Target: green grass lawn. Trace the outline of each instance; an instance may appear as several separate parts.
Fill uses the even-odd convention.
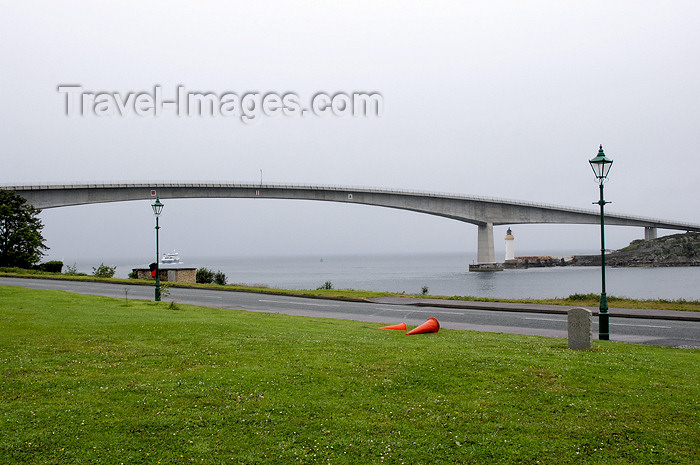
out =
[[[596,341],[592,351],[569,351],[566,340],[448,330],[409,337],[402,332],[379,329],[380,324],[267,314],[139,301],[114,299],[0,286],[0,463],[106,463],[110,464],[205,463],[455,463],[700,464],[700,351]]]

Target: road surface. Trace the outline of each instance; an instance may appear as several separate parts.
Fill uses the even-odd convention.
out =
[[[316,317],[346,319],[391,324],[405,322],[410,325],[419,325],[431,316],[437,318],[443,328],[567,338],[566,306],[562,308],[560,313],[542,313],[543,307],[520,305],[517,311],[504,304],[499,309],[499,304],[490,304],[491,309],[459,308],[460,303],[452,301],[435,302],[438,306],[432,306],[430,300],[420,300],[420,306],[402,303],[402,299],[378,299],[374,302],[361,302],[239,292],[210,289],[169,287],[170,295],[163,300],[203,306]],[[634,343],[661,345],[686,348],[700,348],[700,314],[687,312],[668,312],[669,319],[664,319],[665,312],[656,312],[652,317],[640,310],[638,318],[632,310],[623,318],[610,314],[610,340]],[[152,286],[40,279],[7,278],[1,277],[0,285],[9,285],[40,289],[54,289],[86,294],[124,298],[127,292],[130,299],[153,299],[154,291]],[[596,316],[594,318],[594,338],[598,333]]]

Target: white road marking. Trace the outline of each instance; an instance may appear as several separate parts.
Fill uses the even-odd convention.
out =
[[[464,314],[461,312],[439,311],[437,310],[429,310],[417,308],[406,309],[406,308],[399,309],[395,308],[380,308],[380,313],[383,312],[411,313],[439,314],[463,315]]]
[[[258,299],[258,302],[277,303],[292,305],[312,306],[321,307],[341,307],[337,304],[320,304],[314,303],[298,302],[284,301],[272,300]]]
[[[375,305],[371,308],[376,308],[380,310],[391,311],[406,311],[405,307],[401,306],[383,305]],[[413,308],[415,307],[410,307]],[[409,310],[412,311],[414,310]]]
[[[670,326],[650,325],[631,324],[617,323],[610,323],[610,326],[621,326],[634,327],[649,328],[653,328],[670,329]],[[561,322],[565,322],[564,319],[538,318],[532,317],[524,317],[521,319],[528,320],[546,321]]]
[[[652,328],[656,328],[669,329],[672,327],[668,326],[648,325],[629,324],[615,323],[611,323],[610,326],[624,326],[633,327]]]

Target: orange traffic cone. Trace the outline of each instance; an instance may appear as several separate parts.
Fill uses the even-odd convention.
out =
[[[435,333],[439,331],[440,325],[437,319],[431,316],[426,322],[405,334],[409,335],[425,333]]]
[[[404,321],[403,323],[395,325],[381,327],[380,329],[400,330],[404,331],[405,330],[407,329],[406,323]]]

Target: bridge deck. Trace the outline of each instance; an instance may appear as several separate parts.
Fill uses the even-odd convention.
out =
[[[600,222],[599,212],[595,211],[537,203],[484,197],[420,191],[341,186],[278,184],[200,183],[196,182],[151,182],[142,183],[39,184],[33,185],[0,186],[0,188],[13,190],[27,199],[28,203],[42,209],[85,204],[152,199],[156,193],[161,199],[192,198],[238,198],[293,199],[352,203],[400,209],[449,218],[479,226],[478,263],[493,263],[493,225],[502,225],[544,223],[596,224]],[[649,232],[657,228],[700,232],[700,225],[631,215],[605,214],[606,224],[643,227]]]

